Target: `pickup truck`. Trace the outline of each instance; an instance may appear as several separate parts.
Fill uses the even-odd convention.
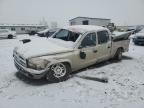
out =
[[[97,26],[85,25],[74,25],[76,26],[71,26],[65,27],[61,29],[50,37],[51,38],[36,39],[30,42],[24,44],[15,48],[13,52],[14,62],[15,65],[18,70],[23,74],[28,77],[35,79],[45,78],[50,81],[54,82],[58,82],[63,81],[68,79],[71,72],[78,70],[103,61],[108,60],[112,58],[119,60],[123,59],[122,58],[122,53],[128,51],[129,47],[129,43],[130,41],[128,37],[131,34],[125,34],[125,36],[121,35],[112,37],[112,35],[110,31],[106,28]]]

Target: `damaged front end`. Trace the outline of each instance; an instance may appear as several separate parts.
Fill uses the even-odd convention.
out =
[[[39,58],[31,58],[27,60],[26,61],[23,57],[23,61],[25,61],[25,65],[22,64],[22,58],[19,54],[18,56],[18,53],[14,53],[14,62],[15,66],[19,72],[23,74],[28,77],[35,79],[39,79],[45,76],[49,69],[47,66],[50,62],[50,61],[44,59],[37,57]]]
[[[46,67],[50,62],[50,61],[44,59],[38,58],[33,58],[29,59],[27,63],[29,69],[30,68],[37,70],[44,70]]]

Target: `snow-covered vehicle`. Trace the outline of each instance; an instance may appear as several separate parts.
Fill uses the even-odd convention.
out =
[[[16,37],[16,33],[17,32],[6,29],[0,29],[0,38],[5,38],[12,39],[12,38]]]
[[[37,32],[37,35],[41,37],[45,37],[47,32],[50,30],[48,29],[47,29]]]
[[[60,29],[45,29],[45,30],[38,32],[37,33],[38,36],[43,37],[49,37],[53,35],[53,34],[59,30]]]
[[[71,26],[61,29],[51,37],[49,38],[43,38],[36,40],[36,39],[28,43],[24,44],[21,46],[15,48],[13,53],[15,66],[19,71],[20,72],[26,76],[30,77],[34,79],[39,79],[43,77],[44,77],[50,81],[55,82],[63,81],[67,79],[68,79],[70,73],[77,70],[84,68],[93,64],[97,63],[114,58],[118,60],[122,60],[122,53],[129,50],[129,43],[130,41],[128,37],[129,36],[123,36],[128,38],[126,38],[121,39],[122,35],[113,37],[108,29],[103,27],[86,25],[77,25],[75,26]]]
[[[134,35],[133,40],[134,44],[139,45],[144,45],[144,29],[142,29],[142,30]]]
[[[140,32],[144,27],[140,25],[136,26],[132,26],[127,29],[127,31],[131,31],[133,35],[134,34]]]

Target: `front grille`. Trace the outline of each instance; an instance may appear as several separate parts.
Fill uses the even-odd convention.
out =
[[[26,60],[21,56],[17,53],[15,52],[13,56],[14,58],[14,62],[15,62],[25,67],[26,67]]]

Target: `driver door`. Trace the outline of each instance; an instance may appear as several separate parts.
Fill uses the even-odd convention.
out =
[[[97,57],[96,58],[97,54],[97,42],[96,33],[94,32],[90,33],[88,33],[81,42],[80,49],[80,61],[79,65],[81,68],[84,67],[91,65],[95,63],[96,63]]]

